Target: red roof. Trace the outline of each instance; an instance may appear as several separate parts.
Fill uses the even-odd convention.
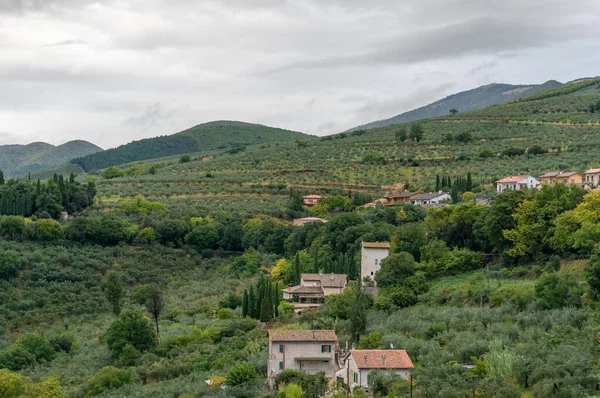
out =
[[[408,369],[415,368],[410,358],[405,350],[351,350],[351,354],[356,364],[359,369]]]
[[[529,175],[522,175],[518,176],[509,176],[495,182],[503,183],[518,182],[523,180],[529,177]]]

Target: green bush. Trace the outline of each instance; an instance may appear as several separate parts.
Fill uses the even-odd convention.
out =
[[[236,386],[256,379],[259,377],[254,364],[248,362],[244,362],[236,365],[229,369],[226,376],[227,380],[227,385],[232,386]]]
[[[87,381],[86,390],[87,390],[86,397],[92,397],[100,394],[107,390],[119,388],[125,385],[133,383],[133,375],[131,369],[123,370],[110,366],[108,366],[101,369]]]

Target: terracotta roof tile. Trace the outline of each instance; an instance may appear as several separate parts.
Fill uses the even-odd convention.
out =
[[[268,333],[270,341],[323,341],[328,342],[332,341],[337,343],[337,336],[333,330],[269,330]]]
[[[324,294],[323,289],[319,286],[309,286],[297,285],[299,286],[295,286],[287,288],[282,290],[283,291],[290,294]]]
[[[591,169],[590,169],[584,172],[584,174],[593,173],[600,173],[600,168],[593,168]]]
[[[347,282],[347,274],[301,274],[301,280],[305,282],[310,281],[320,281],[322,287],[329,288],[341,288],[346,286]]]
[[[503,183],[512,182],[518,182],[527,178],[530,175],[521,175],[517,176],[508,176],[500,180],[496,181],[497,182]]]
[[[356,364],[359,369],[408,369],[415,368],[410,358],[405,350],[351,350],[351,354]]]

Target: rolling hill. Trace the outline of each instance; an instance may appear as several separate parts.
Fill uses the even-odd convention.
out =
[[[102,151],[101,148],[89,142],[81,140],[76,140],[57,146],[42,142],[36,142],[25,145],[6,145],[0,146],[0,168],[7,177],[13,177],[48,168],[63,164],[73,159]]]
[[[485,108],[489,106],[504,103],[524,97],[554,89],[564,85],[554,79],[540,85],[521,85],[499,84],[495,83],[483,86],[470,90],[454,94],[425,106],[400,114],[391,118],[372,122],[353,128],[347,131],[353,131],[363,129],[369,129],[410,122],[435,117],[447,115],[451,109],[455,109],[461,112],[476,110]]]
[[[198,125],[173,135],[158,137],[136,141],[102,152],[75,159],[71,162],[79,165],[87,171],[131,162],[158,158],[168,156],[196,152],[202,152],[256,144],[283,142],[287,142],[310,137],[309,135],[297,132],[255,124],[232,121],[216,121]]]

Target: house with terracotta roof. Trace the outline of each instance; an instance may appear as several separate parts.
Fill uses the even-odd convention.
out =
[[[534,177],[530,175],[520,175],[518,176],[509,176],[497,181],[497,192],[500,193],[506,190],[513,190],[532,189],[536,188],[540,185],[540,181]]]
[[[362,207],[367,208],[375,208],[379,203],[383,206],[390,206],[388,199],[384,198],[381,198],[368,203],[362,206]]]
[[[422,193],[420,192],[411,192],[406,190],[404,191],[387,194],[384,198],[387,201],[386,206],[391,206],[399,204],[409,204],[412,198]]]
[[[314,217],[307,217],[303,218],[295,219],[293,221],[293,225],[298,226],[302,226],[308,223],[315,222],[323,223],[327,223],[329,221],[327,220],[322,218]]]
[[[600,186],[600,168],[593,168],[584,172],[584,182],[591,185],[596,186]]]
[[[440,191],[438,192],[423,193],[412,197],[410,200],[410,204],[420,206],[434,204],[439,204],[443,202],[451,201],[452,199],[451,195],[447,192]]]
[[[369,280],[373,281],[375,273],[381,268],[381,261],[389,256],[390,244],[389,242],[361,242],[361,281]]]
[[[347,274],[320,274],[301,274],[301,280],[300,285],[286,288],[282,290],[284,299],[298,299],[295,305],[296,311],[309,307],[318,307],[323,303],[325,297],[334,294],[341,294],[347,287]]]
[[[379,370],[391,372],[406,379],[410,378],[410,372],[414,367],[413,363],[405,350],[351,350],[346,358],[344,368],[337,373],[338,377],[342,378],[351,389],[357,387],[368,388],[368,381],[369,373],[374,370]]]
[[[321,199],[321,195],[308,195],[303,197],[303,202],[304,206],[309,207],[310,207],[314,206],[318,204],[319,199]]]
[[[300,371],[309,374],[317,374],[324,371],[328,378],[333,379],[338,371],[343,368],[341,351],[338,345],[337,336],[334,330],[268,330],[268,381],[270,388],[274,387],[275,376],[285,370],[291,369]]]
[[[561,172],[547,172],[540,177],[541,183],[543,185],[552,185],[557,183],[572,184],[583,184],[583,174],[576,172]]]

